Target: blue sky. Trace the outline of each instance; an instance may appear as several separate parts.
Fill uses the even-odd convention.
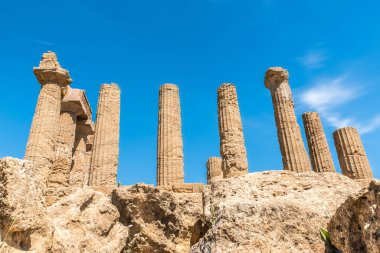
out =
[[[321,113],[336,167],[339,168],[331,133],[338,127],[351,125],[359,128],[375,177],[380,177],[380,158],[379,154],[380,134],[380,27],[380,1],[359,1],[241,0],[205,0],[73,1],[26,1],[5,1],[0,8],[0,80],[1,86],[0,113],[0,157],[6,156],[23,157],[35,106],[40,87],[32,72],[33,66],[37,66],[43,52],[50,50],[55,51],[62,66],[69,70],[74,81],[72,87],[85,89],[95,112],[99,88],[102,83],[117,82],[122,89],[122,110],[119,179],[124,185],[142,182],[154,184],[156,173],[156,148],[158,93],[159,85],[168,82],[175,83],[180,87],[185,159],[185,181],[190,182],[206,182],[205,162],[211,156],[219,156],[219,144],[217,118],[216,89],[224,82],[235,83],[237,88],[251,172],[282,169],[270,94],[263,84],[266,69],[271,66],[281,66],[289,70],[298,119],[302,129],[301,114],[306,111],[316,110]]]

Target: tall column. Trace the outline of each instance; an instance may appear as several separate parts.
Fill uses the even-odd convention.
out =
[[[52,52],[48,52],[43,54],[39,67],[34,68],[34,72],[38,80],[42,87],[39,96],[32,124],[29,137],[28,143],[26,148],[25,159],[33,161],[34,165],[38,168],[39,174],[35,176],[43,184],[45,184],[53,161],[54,161],[55,155],[54,147],[57,135],[59,131],[58,127],[60,119],[62,92],[62,88],[66,88],[72,81],[67,70],[61,68],[57,60],[56,54]]]
[[[321,121],[319,114],[316,112],[307,112],[302,115],[306,135],[308,144],[312,167],[315,172],[335,172],[335,168],[331,154]]]
[[[70,186],[82,187],[88,184],[88,179],[90,171],[91,162],[92,144],[92,139],[95,129],[94,123],[90,120],[83,120],[78,122],[76,129],[76,136],[74,148],[73,165],[70,174]]]
[[[372,179],[373,176],[371,168],[364,148],[358,131],[354,128],[350,127],[347,127],[336,130],[333,135],[336,148],[338,154],[339,162],[342,170],[342,174],[352,179]]]
[[[157,155],[157,186],[168,186],[176,184],[184,184],[184,162],[183,145],[181,125],[181,114],[180,105],[179,90],[177,86],[173,84],[165,84],[160,87],[159,94],[159,113],[158,132]]]
[[[211,157],[207,162],[206,167],[207,165],[207,176],[208,184],[210,184],[213,182],[223,179],[222,162],[222,158],[218,157]]]
[[[69,89],[62,101],[61,115],[60,120],[60,129],[55,148],[56,152],[56,156],[49,175],[47,185],[50,188],[55,188],[60,186],[65,187],[69,186],[70,173],[73,162],[73,155],[77,125],[77,120],[84,120],[91,119],[91,109],[89,105],[84,91],[77,89]]]
[[[120,88],[115,84],[103,84],[100,91],[97,112],[94,141],[91,164],[90,185],[93,186],[103,186],[112,187],[116,186],[116,182],[118,166],[119,150],[120,126]]]
[[[278,67],[272,67],[267,70],[265,77],[265,85],[271,92],[275,118],[277,129],[279,145],[281,150],[284,170],[288,170],[296,172],[303,172],[311,170],[310,163],[303,141],[300,128],[298,124],[294,110],[294,104],[290,87],[288,82],[289,78],[288,70]]]
[[[224,178],[229,178],[239,176],[248,173],[248,163],[246,149],[244,139],[243,130],[237,95],[235,86],[233,84],[225,83],[218,88],[218,117],[220,141],[220,153],[223,160],[222,167]]]

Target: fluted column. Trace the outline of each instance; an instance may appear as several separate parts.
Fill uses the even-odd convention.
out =
[[[107,186],[112,187],[116,186],[116,182],[118,166],[120,129],[120,88],[115,84],[103,84],[100,91],[97,112],[93,149],[91,163],[90,186]]]
[[[165,84],[160,87],[159,94],[159,113],[158,132],[157,155],[157,186],[168,186],[176,184],[184,184],[184,161],[181,119],[180,101],[179,94],[179,90],[177,86],[173,84]]]
[[[321,121],[319,114],[316,112],[307,112],[302,115],[307,140],[308,144],[310,157],[312,166],[315,172],[335,172],[335,168],[331,154]]]
[[[57,60],[56,54],[52,52],[48,52],[43,54],[39,67],[33,69],[38,80],[42,86],[39,96],[32,124],[25,155],[25,160],[32,160],[39,173],[36,175],[37,179],[43,184],[45,184],[53,161],[55,157],[55,152],[54,148],[59,128],[61,107],[62,89],[66,88],[72,81],[67,70],[61,68]]]
[[[78,121],[76,129],[76,135],[74,148],[73,165],[70,174],[70,186],[82,187],[88,184],[91,163],[92,143],[95,126],[91,120],[81,120],[83,121]]]
[[[228,178],[242,175],[248,173],[248,163],[246,149],[244,139],[243,130],[237,95],[235,86],[233,84],[225,83],[218,88],[218,118],[219,124],[220,146],[220,153],[223,160],[222,167],[224,178]]]
[[[207,165],[207,176],[208,184],[223,179],[222,162],[222,158],[218,157],[211,157],[207,162],[206,167]]]
[[[288,81],[289,75],[287,70],[279,67],[268,68],[265,77],[265,85],[271,92],[275,118],[277,129],[279,143],[281,151],[284,170],[288,170],[296,172],[303,172],[311,170],[310,163],[303,141],[300,128],[298,124],[294,110],[294,104],[290,87]]]
[[[347,127],[336,130],[333,135],[336,148],[338,155],[340,166],[344,175],[352,179],[372,179],[373,176],[371,168],[364,148],[358,131],[354,128],[350,127]]]

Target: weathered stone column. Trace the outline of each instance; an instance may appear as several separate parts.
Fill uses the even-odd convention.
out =
[[[302,115],[306,135],[308,144],[312,167],[315,172],[335,172],[335,168],[331,154],[321,121],[319,114],[316,112],[307,112]]]
[[[103,84],[100,91],[97,112],[93,149],[91,162],[90,183],[91,186],[101,186],[112,187],[116,186],[116,182],[118,166],[119,150],[120,126],[120,88],[115,84]]]
[[[181,114],[180,105],[179,90],[177,86],[173,84],[165,84],[160,87],[159,94],[159,113],[158,132],[157,155],[157,186],[168,186],[176,184],[184,184],[184,162],[183,145],[181,125]]]
[[[91,119],[92,113],[87,99],[83,90],[75,89],[69,89],[62,101],[61,115],[60,120],[60,129],[55,148],[56,156],[51,169],[48,180],[47,185],[49,188],[64,187],[69,187],[70,172],[72,167],[74,146],[77,126],[77,120],[84,120]]]
[[[288,170],[296,172],[303,172],[311,170],[309,159],[303,141],[300,128],[298,124],[294,110],[294,104],[290,87],[288,81],[289,75],[287,70],[279,67],[272,67],[267,70],[265,77],[265,85],[271,92],[277,129],[279,145],[281,150],[284,170]]]
[[[207,165],[207,176],[208,184],[210,184],[213,182],[223,179],[222,162],[222,158],[218,157],[211,157],[207,162],[206,167]]]
[[[53,161],[55,157],[55,152],[54,147],[59,129],[60,115],[61,109],[62,89],[66,88],[72,81],[67,70],[61,68],[57,60],[56,54],[52,52],[48,52],[43,54],[39,67],[33,69],[38,80],[42,86],[39,96],[30,132],[28,143],[26,149],[25,159],[33,161],[34,165],[39,169],[39,174],[35,176],[43,184],[45,184]]]
[[[218,88],[218,117],[220,141],[220,153],[223,160],[222,167],[224,178],[229,178],[242,175],[248,173],[248,163],[246,149],[244,139],[243,130],[237,95],[235,86],[233,84],[225,83]]]
[[[372,179],[373,176],[371,168],[364,148],[358,131],[354,128],[350,127],[347,127],[336,130],[333,135],[336,148],[338,155],[340,166],[344,175],[352,179]]]
[[[76,129],[76,136],[74,148],[73,165],[70,174],[70,186],[82,187],[88,185],[89,180],[90,168],[91,164],[92,144],[95,127],[94,123],[90,120],[82,120],[78,121]]]

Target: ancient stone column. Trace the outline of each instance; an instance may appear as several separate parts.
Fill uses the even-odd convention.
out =
[[[34,72],[42,87],[39,96],[30,132],[28,143],[26,149],[25,159],[33,161],[34,165],[38,168],[39,174],[35,177],[43,184],[45,184],[53,161],[55,157],[55,152],[54,148],[56,140],[56,137],[59,131],[58,125],[59,127],[61,109],[62,89],[65,89],[72,81],[67,70],[61,68],[61,67],[54,52],[48,52],[43,54],[39,67],[34,68]]]
[[[248,173],[248,163],[246,149],[244,139],[242,123],[240,113],[237,96],[236,89],[233,84],[225,83],[218,88],[218,117],[220,141],[220,153],[223,160],[222,163],[222,167],[224,178],[229,178],[242,175]]]
[[[312,167],[315,172],[335,172],[335,168],[331,154],[321,121],[319,114],[316,112],[307,112],[302,115],[307,140],[308,144]]]
[[[116,182],[118,166],[120,129],[120,88],[115,84],[103,84],[100,91],[97,112],[94,140],[91,163],[90,182],[90,186],[101,186],[112,187],[116,186]]]
[[[223,179],[222,162],[222,158],[218,157],[211,157],[207,162],[206,167],[207,165],[207,176],[208,184],[210,184],[213,182]]]
[[[284,170],[288,170],[296,172],[303,172],[311,170],[309,159],[303,141],[300,128],[298,124],[294,110],[294,104],[290,87],[288,81],[289,75],[287,70],[279,67],[272,67],[267,70],[265,77],[265,85],[271,92],[275,118],[277,129],[279,145],[281,150]]]
[[[173,84],[165,84],[160,87],[159,94],[159,113],[158,132],[157,155],[157,186],[168,186],[176,184],[184,184],[184,162],[183,145],[181,125],[181,114],[180,105],[179,90],[177,86]]]
[[[92,144],[95,127],[94,123],[90,120],[82,120],[78,121],[76,129],[76,136],[74,148],[73,165],[70,174],[70,186],[82,187],[88,185],[89,180],[90,168],[91,164]]]
[[[340,166],[344,175],[352,179],[372,179],[373,176],[371,168],[364,148],[358,131],[354,128],[350,127],[347,127],[336,130],[333,135],[336,148],[338,155]]]

